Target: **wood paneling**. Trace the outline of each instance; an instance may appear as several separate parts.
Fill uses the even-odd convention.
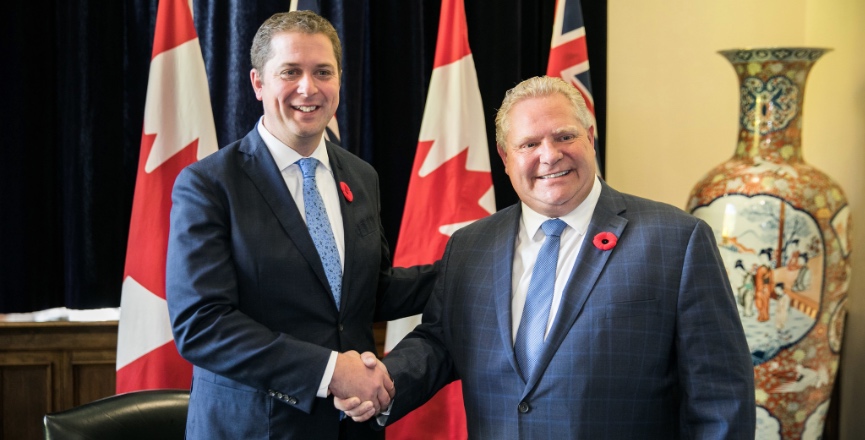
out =
[[[47,413],[68,409],[115,393],[115,370],[117,327],[117,321],[103,322],[0,322],[0,417],[0,439],[42,439],[42,418]]]

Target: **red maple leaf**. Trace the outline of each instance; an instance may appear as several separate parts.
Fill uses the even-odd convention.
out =
[[[131,217],[124,278],[130,276],[148,290],[165,300],[165,273],[172,189],[177,176],[186,165],[196,161],[197,139],[148,174],[144,170],[146,162],[157,136],[144,134],[142,138],[141,156],[140,155]]]
[[[490,214],[477,202],[492,186],[491,172],[467,171],[468,148],[452,158],[424,177],[419,176],[420,168],[432,147],[434,141],[419,142],[407,195],[406,203],[394,259],[394,266],[408,266],[431,263],[441,258],[449,237],[439,231],[440,226],[477,220]]]

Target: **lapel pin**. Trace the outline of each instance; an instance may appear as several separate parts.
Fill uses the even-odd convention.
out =
[[[611,249],[615,247],[617,243],[617,237],[613,233],[607,232],[602,232],[594,236],[593,242],[594,246],[601,250],[606,251]]]
[[[353,201],[353,194],[349,186],[344,182],[340,182],[340,188],[347,202],[350,203]]]

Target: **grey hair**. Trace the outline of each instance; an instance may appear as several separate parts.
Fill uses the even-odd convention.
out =
[[[587,130],[592,124],[592,118],[584,99],[577,89],[560,78],[543,76],[530,78],[521,82],[507,92],[501,106],[498,110],[495,118],[496,136],[496,143],[503,150],[506,146],[506,140],[509,129],[508,115],[515,104],[529,98],[544,97],[559,93],[568,98],[572,106],[574,115]]]

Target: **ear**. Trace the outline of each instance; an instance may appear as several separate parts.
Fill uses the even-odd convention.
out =
[[[507,174],[508,170],[507,169],[506,152],[504,147],[498,144],[497,145],[497,150],[498,154],[502,160],[505,167],[505,173]]]
[[[594,126],[590,126],[587,130],[587,136],[589,141],[594,148],[595,142],[595,128]]]
[[[250,78],[257,100],[262,101],[263,98],[261,93],[263,85],[263,81],[261,76],[257,70],[254,67],[250,72]]]

